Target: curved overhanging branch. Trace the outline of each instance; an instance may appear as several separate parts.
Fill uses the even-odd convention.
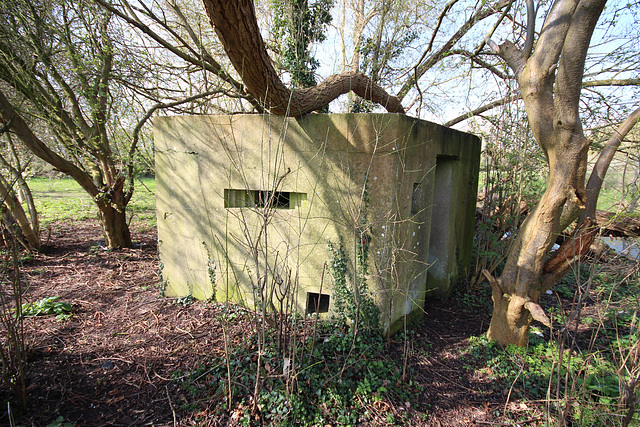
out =
[[[323,108],[339,96],[350,91],[365,99],[378,103],[393,113],[404,113],[404,109],[398,99],[390,95],[383,89],[363,74],[351,72],[331,76],[315,87],[291,90],[284,85],[276,71],[266,50],[257,22],[253,2],[249,0],[230,1],[226,0],[203,0],[206,12],[232,64],[241,77],[247,92],[252,95],[273,114],[298,117]]]

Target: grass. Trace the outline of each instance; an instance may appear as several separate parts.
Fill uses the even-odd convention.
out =
[[[45,226],[55,222],[67,222],[88,219],[96,217],[96,208],[89,195],[71,178],[31,178],[27,183],[31,189],[41,224]],[[136,180],[134,194],[127,208],[129,221],[143,224],[147,227],[152,228],[156,227],[155,204],[155,178],[142,178]]]

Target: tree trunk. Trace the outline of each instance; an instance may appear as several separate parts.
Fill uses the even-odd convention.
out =
[[[13,157],[16,167],[15,167],[0,155],[0,163],[9,171],[19,187],[19,191],[17,192],[18,200],[26,205],[29,216],[31,227],[31,229],[35,235],[39,236],[40,230],[39,219],[31,191],[28,185],[22,175],[23,169],[20,163],[20,159],[14,144],[10,133],[7,133],[6,135],[9,143],[9,147]]]
[[[489,338],[505,344],[527,345],[529,326],[535,312],[541,310],[538,305],[542,289],[540,282],[544,267],[546,256],[556,239],[560,216],[567,198],[563,191],[559,191],[557,186],[550,186],[536,206],[523,223],[509,255],[504,269],[499,279],[491,281],[494,309],[489,329],[487,333]],[[543,323],[548,323],[544,316],[540,316]]]
[[[121,177],[107,193],[103,193],[97,198],[98,214],[98,218],[104,234],[108,248],[112,249],[119,248],[131,247],[132,243],[129,227],[126,218],[126,197],[124,191],[124,179]]]
[[[274,68],[266,49],[258,27],[252,0],[203,0],[206,11],[226,52],[234,67],[239,74],[248,92],[262,105],[272,113],[277,115],[298,117],[323,108],[339,96],[352,91],[361,97],[379,104],[386,108],[389,112],[404,114],[404,110],[399,100],[374,83],[362,73],[348,72],[329,77],[315,87],[291,90],[284,85]]]
[[[96,202],[98,209],[98,218],[102,228],[109,248],[115,248],[130,247],[132,242],[126,218],[125,208],[130,197],[124,194],[124,178],[118,174],[114,165],[105,156],[101,164],[101,171],[108,174],[107,186],[99,188],[94,184],[91,175],[71,162],[63,158],[51,149],[33,133],[25,121],[15,110],[4,94],[0,90],[0,116],[4,122],[10,124],[10,128],[20,139],[26,148],[38,157],[74,179],[89,195]]]
[[[18,225],[26,243],[26,244],[20,239],[19,241],[29,249],[40,249],[41,245],[41,241],[39,235],[35,233],[29,221],[25,212],[13,191],[5,185],[4,180],[0,178],[0,199],[7,208]]]
[[[530,56],[508,40],[499,46],[489,40],[489,45],[504,59],[516,74],[533,134],[546,156],[549,166],[549,177],[547,189],[541,199],[523,223],[510,250],[504,270],[497,280],[486,273],[493,290],[494,310],[487,336],[503,344],[527,345],[530,324],[533,318],[550,326],[549,320],[539,305],[540,295],[555,282],[543,279],[543,274],[556,278],[554,270],[563,265],[562,260],[552,258],[548,261],[552,267],[545,268],[548,255],[557,235],[576,218],[579,210],[584,209],[586,200],[585,181],[589,141],[585,138],[578,111],[586,55],[596,23],[605,5],[605,0],[557,0],[548,15],[538,38],[536,48]],[[560,254],[579,253],[578,249],[563,248]],[[530,27],[527,37],[531,43],[535,32]],[[563,217],[563,212],[571,212],[568,216]]]
[[[102,204],[98,204],[98,218],[107,242],[107,247],[111,249],[131,247],[132,244],[130,232],[126,219],[126,212],[121,209],[119,210],[108,205]]]

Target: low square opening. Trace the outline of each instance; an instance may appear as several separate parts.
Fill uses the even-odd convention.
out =
[[[327,313],[329,310],[330,299],[330,295],[308,292],[307,295],[307,314],[316,313]]]

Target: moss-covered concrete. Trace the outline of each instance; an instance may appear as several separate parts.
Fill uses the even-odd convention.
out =
[[[420,315],[426,296],[446,294],[459,274],[470,262],[480,148],[480,141],[476,137],[427,122],[396,114],[317,114],[298,119],[256,115],[162,117],[155,120],[156,177],[159,248],[167,296],[191,295],[200,299],[232,300],[256,309],[282,309],[288,306],[304,314],[315,294],[329,295],[329,313],[335,309],[329,241],[336,247],[342,242],[349,264],[346,275],[351,285],[355,284],[357,249],[363,242],[369,249],[367,285],[382,315],[382,328],[393,332],[406,315]]]

